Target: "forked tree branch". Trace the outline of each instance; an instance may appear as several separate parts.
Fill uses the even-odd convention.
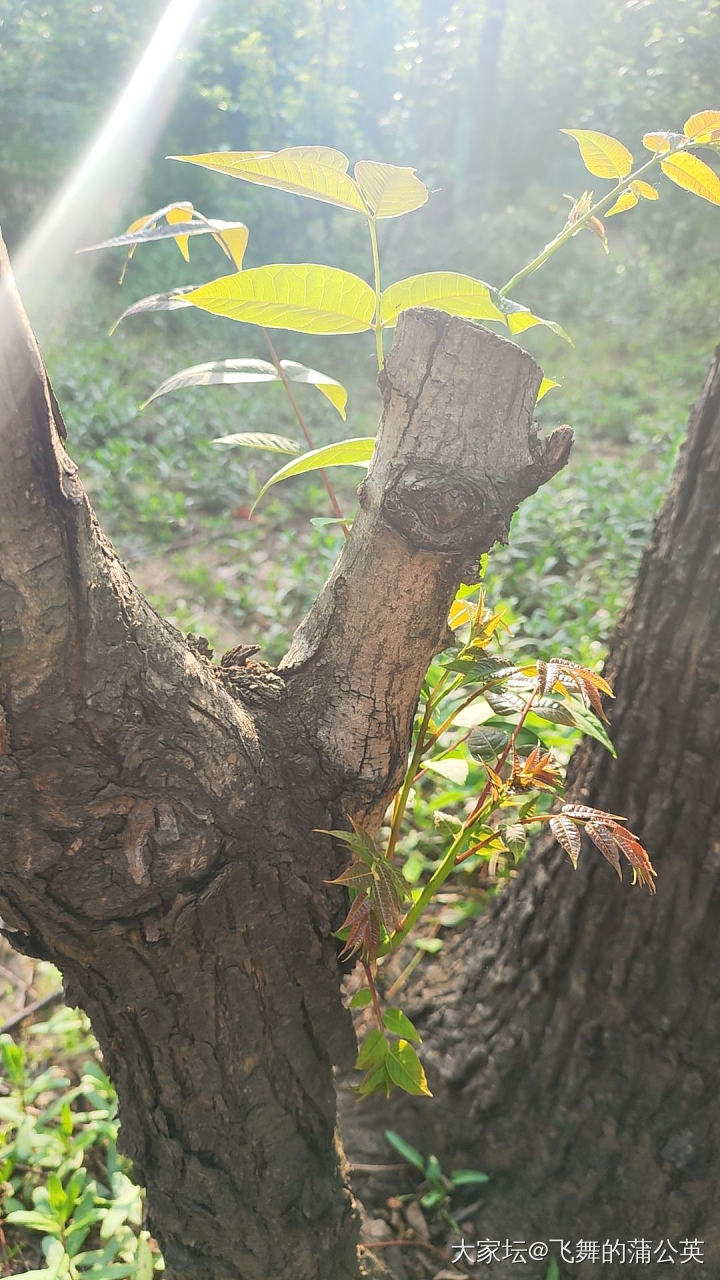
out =
[[[558,428],[543,440],[531,421],[542,374],[531,355],[474,322],[419,308],[399,317],[395,342],[380,380],[385,403],[374,460],[360,491],[360,511],[333,574],[297,632],[282,664],[292,696],[331,767],[343,780],[351,811],[381,815],[404,770],[415,703],[431,657],[444,645],[448,607],[461,580],[475,581],[478,556],[506,537],[515,507],[565,465],[572,440],[570,428]]]

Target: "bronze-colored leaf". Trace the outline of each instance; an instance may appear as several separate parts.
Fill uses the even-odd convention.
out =
[[[614,868],[618,876],[622,881],[622,875],[617,844],[610,828],[591,821],[586,823],[585,830],[587,834],[606,859]]]
[[[565,803],[562,807],[562,812],[570,817],[588,821],[598,821],[607,824],[614,822],[627,822],[626,818],[620,815],[605,812],[589,806],[575,803]]]
[[[576,869],[581,848],[581,836],[579,828],[566,816],[561,813],[551,818],[549,824],[555,838],[569,857],[574,868]]]
[[[614,838],[633,869],[633,883],[639,882],[647,886],[651,893],[655,895],[656,889],[654,882],[655,872],[646,849],[635,834],[616,824],[612,824],[611,830]]]

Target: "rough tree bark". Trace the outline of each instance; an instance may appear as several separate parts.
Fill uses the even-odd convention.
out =
[[[608,671],[616,691],[611,727],[619,758],[588,741],[573,758],[569,790],[575,800],[625,815],[648,846],[658,873],[656,899],[619,884],[601,857],[585,849],[576,874],[556,845],[540,843],[494,910],[466,931],[403,1001],[426,1038],[426,1062],[437,1106],[393,1108],[393,1126],[426,1149],[433,1144],[458,1165],[471,1164],[491,1173],[477,1232],[482,1238],[534,1240],[705,1239],[705,1273],[720,1274],[716,1173],[720,1128],[717,1064],[720,1045],[720,564],[720,352],[718,348],[627,610],[612,643]],[[600,1273],[611,1278],[655,1275],[647,1263],[621,1265],[617,1255]],[[354,1157],[367,1160],[378,1150],[365,1129],[346,1145]],[[596,1276],[598,1266],[561,1267],[562,1275]],[[492,1275],[516,1275],[518,1264],[493,1265]],[[523,1273],[544,1278],[546,1261]]]
[[[341,1003],[334,930],[343,916],[342,894],[326,885],[347,859],[319,829],[338,826],[347,810],[379,816],[404,770],[415,701],[428,661],[442,644],[449,600],[479,554],[506,532],[514,507],[564,465],[571,441],[566,428],[541,441],[531,419],[541,373],[530,356],[475,324],[424,310],[402,317],[382,381],[384,406],[375,461],[362,488],[361,509],[341,559],[278,672],[233,651],[217,667],[149,608],[102,535],[63,443],[64,427],[2,253],[0,367],[0,610],[2,645],[0,736],[1,824],[0,910],[14,944],[60,965],[70,1000],[87,1008],[120,1096],[123,1145],[148,1189],[153,1225],[165,1249],[170,1275],[209,1280],[350,1280],[363,1273],[358,1221],[336,1135],[332,1065],[352,1062],[353,1030]]]

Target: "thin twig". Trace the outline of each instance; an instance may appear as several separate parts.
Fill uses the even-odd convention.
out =
[[[16,1015],[0,1027],[0,1034],[5,1034],[9,1033],[33,1015],[49,1005],[60,1000],[64,997],[64,992],[61,987],[27,1006]]]
[[[283,384],[286,393],[309,448],[313,450],[315,446],[302,413],[296,399],[289,380],[266,328],[261,329],[273,364]],[[334,512],[336,517],[343,522],[342,527],[345,537],[349,537],[349,526],[344,522],[345,518],[334,491],[324,469],[320,469],[320,474]]]

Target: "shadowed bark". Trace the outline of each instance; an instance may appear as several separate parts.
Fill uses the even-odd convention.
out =
[[[404,767],[417,692],[430,657],[442,645],[448,604],[472,560],[506,530],[515,505],[564,465],[571,439],[566,428],[540,441],[531,418],[541,374],[530,355],[472,323],[424,310],[402,317],[383,379],[384,409],[376,457],[362,490],[361,511],[338,565],[278,672],[231,651],[217,667],[156,614],[135,588],[100,529],[63,444],[64,428],[2,251],[0,366],[0,782],[0,904],[6,933],[19,949],[52,959],[63,971],[70,1000],[87,1008],[120,1097],[123,1145],[148,1189],[152,1224],[165,1249],[170,1274],[196,1280],[352,1280],[376,1266],[357,1250],[359,1223],[336,1134],[333,1065],[351,1065],[355,1038],[341,1003],[334,931],[343,916],[343,894],[327,884],[347,859],[320,830],[340,825],[347,810],[380,815]]]
[[[478,1219],[477,1237],[517,1240],[625,1241],[703,1239],[706,1273],[720,1274],[716,1174],[720,1129],[717,1071],[720,1036],[720,576],[720,347],[716,353],[630,603],[612,643],[608,672],[617,696],[611,715],[617,761],[594,742],[585,742],[572,761],[569,791],[575,800],[625,815],[647,845],[658,873],[656,898],[618,883],[600,855],[585,848],[576,874],[558,846],[540,841],[512,885],[486,916],[468,928],[414,986],[403,1003],[426,1037],[426,1063],[436,1102],[430,1109],[402,1099],[392,1105],[392,1126],[423,1148],[449,1153],[448,1163],[482,1168],[491,1175]],[[347,1144],[354,1158],[369,1160],[380,1150],[369,1124],[388,1125],[386,1116],[368,1116]],[[655,1274],[629,1251],[606,1262],[600,1274],[613,1277]],[[582,1266],[561,1265],[561,1275],[586,1277],[599,1273],[587,1256]],[[493,1263],[493,1276],[515,1276],[517,1263]],[[531,1279],[545,1277],[545,1263],[525,1267]]]

